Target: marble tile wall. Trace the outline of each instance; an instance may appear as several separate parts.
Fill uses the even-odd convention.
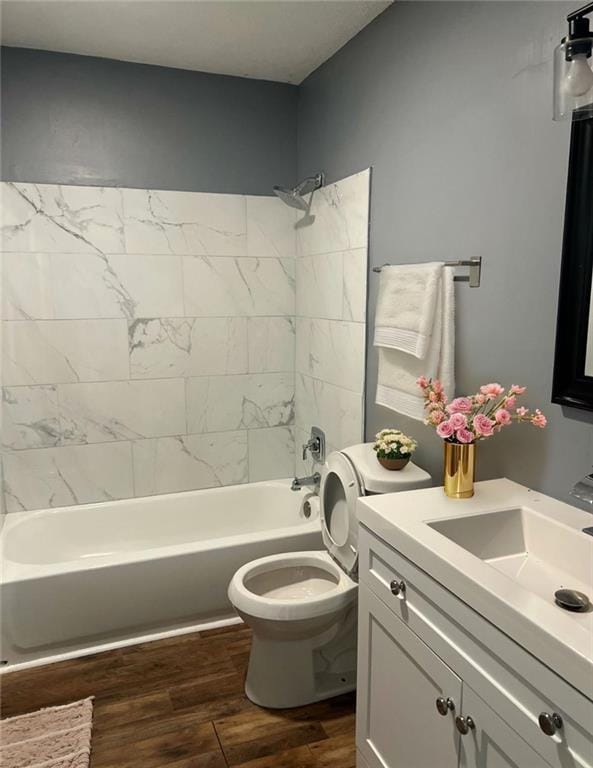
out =
[[[295,362],[295,212],[274,198],[127,189],[3,183],[2,188],[2,348],[4,501],[9,512],[224,485],[291,475],[294,468]]]
[[[296,280],[295,437],[298,449],[295,456],[297,474],[308,474],[312,468],[312,460],[301,461],[300,446],[307,440],[311,425],[317,425],[326,432],[327,452],[340,449],[361,441],[364,434],[364,395],[370,169],[323,188],[314,193],[309,215],[298,217],[295,226],[297,243]]]

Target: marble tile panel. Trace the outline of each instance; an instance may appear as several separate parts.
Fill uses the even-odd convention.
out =
[[[361,323],[327,320],[297,318],[296,351],[296,371],[358,393],[363,391],[365,371],[365,326]]]
[[[247,255],[259,258],[273,257],[280,258],[294,258],[296,254],[296,239],[295,224],[297,211],[285,204],[275,196],[246,196],[247,227]]]
[[[0,254],[2,290],[1,294],[2,318],[10,320],[45,319],[50,319],[54,317],[54,308],[51,275],[51,256],[44,253],[9,252]]]
[[[368,259],[366,247],[343,252],[343,319],[366,323]]]
[[[61,435],[58,407],[58,398],[55,386],[24,386],[20,387],[4,387],[2,391],[2,447],[14,450],[20,450],[44,447],[49,447],[58,445]]]
[[[5,385],[51,384],[81,381],[101,381],[125,379],[129,378],[129,367],[127,343],[127,328],[125,320],[62,320],[58,321],[4,321],[3,326],[3,381]]]
[[[249,373],[294,371],[295,357],[295,320],[290,317],[254,317],[248,319],[248,343]]]
[[[187,380],[187,416],[189,433],[217,432],[258,427],[267,427],[291,425],[294,420],[294,377],[292,373],[270,373],[239,376],[222,376],[191,378]]]
[[[343,253],[333,253],[299,258],[296,262],[297,285],[296,296],[296,315],[302,317],[312,317],[334,319],[342,319],[343,313]]]
[[[249,463],[249,482],[293,477],[295,462],[295,447],[293,427],[276,427],[271,428],[248,430]]]
[[[124,317],[131,320],[137,317],[184,316],[181,257],[144,254],[139,255],[67,254],[53,254],[51,258],[54,308],[54,317],[59,318],[111,318]]]
[[[269,258],[265,259],[210,257],[185,257],[183,261],[185,311],[187,316],[255,316],[294,315],[295,289],[294,260]]]
[[[38,449],[5,453],[3,457],[4,481],[4,493],[8,512],[41,509],[126,498],[132,497],[134,491],[133,484],[131,444],[126,442]]]
[[[243,483],[248,481],[248,457],[247,431],[202,435],[193,435],[158,438],[138,441],[133,444],[134,473],[136,494],[140,496],[191,490]]]
[[[12,251],[76,253],[90,252],[119,253],[124,251],[122,191],[113,187],[73,186],[4,182],[1,189],[3,214],[2,219],[2,246],[4,251]]]
[[[246,373],[248,368],[247,339],[247,318],[155,318],[132,321],[129,325],[129,343],[131,375],[132,379],[201,376]]]
[[[296,425],[307,433],[312,425],[318,426],[325,431],[327,441],[338,450],[360,442],[363,438],[363,395],[296,373],[295,401]]]
[[[185,400],[185,385],[183,379],[161,379],[161,380],[106,382],[97,383],[63,384],[58,386],[60,419],[62,428],[62,439],[64,443],[77,444],[94,443],[182,434],[186,433]]]
[[[142,253],[241,256],[246,255],[247,245],[245,199],[242,195],[210,194],[190,192],[123,189],[126,253]]]
[[[369,190],[370,172],[369,169],[324,187],[314,193],[310,210],[306,216],[297,217],[296,227],[297,237],[297,256],[303,256],[348,250],[367,246],[368,231]]]

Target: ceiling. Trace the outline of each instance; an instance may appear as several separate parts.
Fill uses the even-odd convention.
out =
[[[1,40],[5,45],[71,53],[298,84],[387,7],[393,0],[70,0],[5,0],[1,3],[2,15]]]

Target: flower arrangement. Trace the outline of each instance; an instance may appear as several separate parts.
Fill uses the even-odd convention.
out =
[[[373,449],[376,453],[378,461],[385,467],[389,469],[401,469],[407,464],[417,447],[417,441],[398,430],[394,429],[384,429],[375,435],[376,441],[373,445]]]
[[[490,437],[515,421],[519,423],[530,422],[534,427],[543,428],[547,425],[546,416],[538,409],[532,411],[522,406],[516,407],[517,398],[525,393],[526,387],[512,384],[507,390],[497,383],[484,384],[475,395],[458,397],[449,402],[439,381],[421,377],[416,381],[424,394],[426,415],[425,423],[434,427],[438,435],[446,441],[455,444],[470,444]]]

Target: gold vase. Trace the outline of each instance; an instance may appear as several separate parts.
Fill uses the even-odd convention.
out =
[[[445,494],[449,497],[458,499],[469,498],[474,495],[474,488],[476,457],[476,444],[456,444],[444,441],[444,474],[443,481]]]

